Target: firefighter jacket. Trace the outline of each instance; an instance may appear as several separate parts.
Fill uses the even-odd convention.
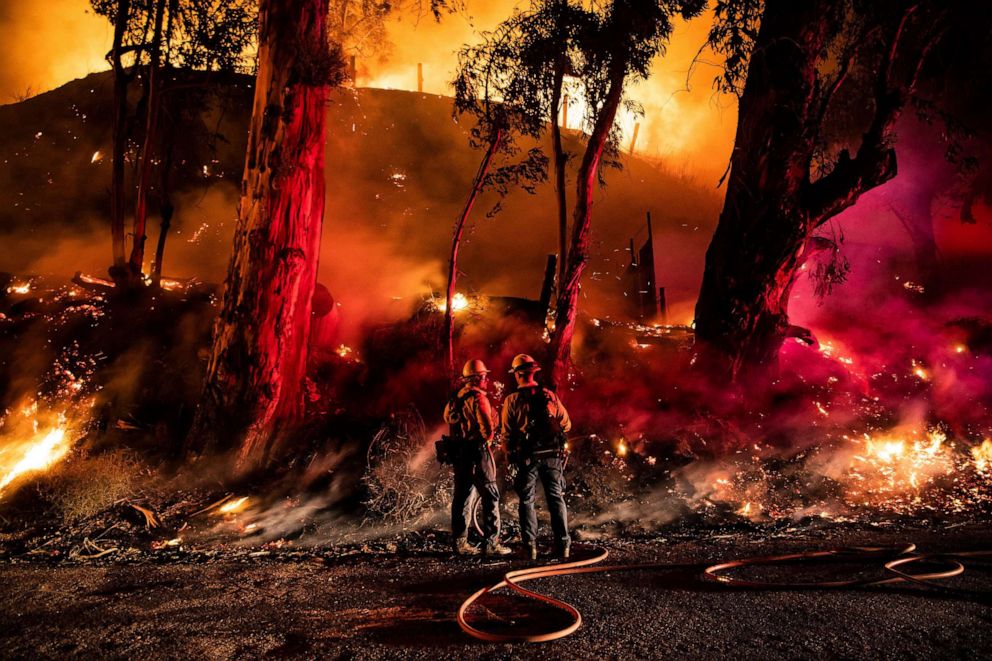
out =
[[[488,443],[493,439],[496,429],[496,417],[487,395],[482,389],[467,384],[457,393],[456,398],[446,405],[444,413],[444,421],[450,425],[455,425],[463,438],[479,440]],[[452,410],[454,406],[460,406],[460,410]]]
[[[502,436],[507,445],[507,449],[512,452],[517,451],[520,441],[527,436],[529,424],[533,417],[529,410],[530,406],[527,398],[518,391],[508,395],[504,401],[502,413]],[[571,422],[567,411],[558,397],[554,392],[540,386],[535,387],[542,388],[548,407],[547,415],[550,419],[556,421],[562,432],[567,433],[571,428]]]

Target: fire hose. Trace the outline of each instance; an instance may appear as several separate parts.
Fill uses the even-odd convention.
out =
[[[703,577],[729,586],[754,589],[824,589],[857,588],[907,582],[932,586],[931,581],[949,578],[962,574],[965,568],[960,559],[992,557],[992,551],[977,551],[942,553],[916,553],[915,543],[891,546],[858,546],[780,555],[750,557],[708,566],[703,571]],[[538,579],[569,575],[672,568],[672,564],[658,563],[627,565],[599,565],[608,555],[607,549],[595,548],[589,558],[571,562],[543,565],[507,572],[499,582],[479,590],[463,602],[457,612],[457,620],[461,630],[475,638],[489,642],[544,642],[556,640],[574,633],[582,625],[582,615],[576,607],[556,598],[522,587],[520,583]],[[468,623],[466,615],[471,606],[487,595],[502,588],[508,588],[521,596],[547,604],[567,614],[573,621],[566,627],[538,633],[500,633],[482,630]],[[764,582],[732,577],[724,572],[742,567],[814,560],[859,561],[875,561],[890,558],[881,565],[890,576],[829,581],[795,582]],[[915,563],[945,564],[941,570],[911,574],[905,567]]]

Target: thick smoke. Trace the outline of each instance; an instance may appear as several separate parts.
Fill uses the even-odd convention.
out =
[[[17,0],[0,0],[0,104],[8,103],[52,89],[70,80],[109,68],[104,57],[111,45],[112,31],[108,21],[90,12],[88,0],[53,0],[42,3]]]

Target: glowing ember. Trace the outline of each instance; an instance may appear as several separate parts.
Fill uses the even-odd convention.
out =
[[[930,376],[928,372],[920,362],[914,360],[911,364],[912,366],[912,374],[921,380],[925,381],[929,380]]]
[[[0,481],[0,492],[20,476],[26,473],[38,471],[46,469],[59,460],[69,451],[70,445],[62,428],[57,428],[50,431],[39,440],[30,444],[24,452],[20,460],[11,467]]]
[[[342,343],[335,351],[339,356],[343,358],[347,358],[353,352],[352,348]]]
[[[103,156],[102,151],[98,150],[93,153],[93,154],[91,158],[91,163],[95,163],[99,162],[103,160]]]
[[[182,538],[175,538],[170,540],[154,541],[152,542],[151,547],[154,550],[159,550],[164,548],[177,547],[182,544]]]
[[[628,452],[628,448],[624,440],[621,439],[618,444],[616,453],[618,457],[625,457]]]
[[[247,507],[249,499],[248,497],[241,497],[229,501],[218,507],[218,512],[226,514],[237,513],[243,511]]]
[[[13,284],[6,289],[8,293],[24,295],[30,293],[31,289],[30,283],[17,283]]]

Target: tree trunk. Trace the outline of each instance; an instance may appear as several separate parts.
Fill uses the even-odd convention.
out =
[[[936,240],[933,214],[931,210],[933,199],[938,193],[937,189],[932,189],[924,183],[920,183],[912,190],[907,192],[907,196],[891,206],[893,213],[905,229],[911,241],[918,276],[924,288],[926,300],[935,300],[941,293],[940,257]]]
[[[449,261],[446,296],[446,302],[442,341],[447,350],[447,371],[449,380],[453,380],[456,374],[455,366],[453,302],[456,291],[458,253],[466,222],[473,206],[478,196],[481,191],[493,157],[499,147],[502,140],[502,130],[497,130],[483,158],[478,171],[474,179],[471,191],[457,223],[453,234],[451,252]]]
[[[565,279],[568,244],[567,196],[566,189],[566,159],[562,142],[561,127],[558,122],[558,113],[561,108],[565,64],[563,58],[558,59],[554,73],[552,96],[551,134],[554,162],[556,199],[558,216],[559,236],[558,280],[559,288]]]
[[[827,101],[817,77],[828,34],[827,0],[797,3],[790,0],[768,0],[740,101],[738,125],[725,204],[706,256],[703,280],[695,314],[695,329],[700,361],[706,368],[737,380],[748,375],[764,377],[777,366],[777,355],[789,327],[788,300],[811,235],[822,223],[854,203],[863,192],[895,176],[895,153],[887,146],[887,134],[900,109],[902,96],[885,89],[878,95],[874,117],[854,159],[843,151],[831,173],[811,183],[812,156]]]
[[[201,401],[188,444],[191,451],[238,449],[238,466],[242,471],[259,467],[275,456],[288,428],[300,419],[304,407],[302,395],[324,206],[324,137],[329,55],[326,37],[327,0],[262,0],[260,4],[258,71],[237,228],[224,297],[214,332],[214,342]]]
[[[130,13],[130,0],[119,0],[115,22],[113,47],[111,53],[112,66],[114,74],[114,110],[112,132],[111,223],[113,262],[110,272],[115,282],[121,277],[125,268],[126,252],[126,242],[124,218],[125,197],[124,192],[125,157],[126,145],[127,96],[128,78],[122,60],[123,41]]]
[[[141,151],[133,230],[133,242],[129,262],[130,278],[135,283],[140,283],[142,274],[147,223],[147,202],[150,185],[154,150],[157,134],[158,118],[161,102],[160,62],[163,36],[163,22],[166,0],[157,0],[155,11],[152,45],[148,76],[148,94],[145,129]]]
[[[152,276],[152,286],[156,288],[160,287],[163,269],[164,253],[168,234],[171,227],[171,222],[174,212],[174,207],[172,199],[172,188],[173,142],[175,131],[175,123],[171,122],[165,134],[164,144],[166,152],[162,167],[160,181],[160,229],[156,247]]]
[[[571,344],[577,318],[577,310],[581,277],[588,259],[590,229],[594,190],[597,181],[599,165],[622,98],[626,75],[622,65],[615,65],[610,73],[610,86],[604,103],[598,114],[577,174],[577,188],[571,240],[564,279],[560,282],[556,308],[555,327],[551,335],[549,351],[551,362],[549,375],[550,385],[556,389],[567,376],[571,354]]]

